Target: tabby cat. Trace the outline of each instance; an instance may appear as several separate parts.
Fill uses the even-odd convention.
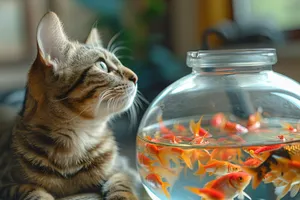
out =
[[[126,110],[133,104],[137,89],[137,77],[134,72],[122,65],[115,55],[104,48],[96,29],[92,30],[85,44],[81,44],[68,39],[64,32],[61,22],[55,13],[49,11],[39,23],[37,33],[38,54],[28,74],[26,98],[23,108],[16,120],[12,133],[5,144],[1,141],[2,146],[7,146],[8,151],[0,152],[6,163],[0,162],[0,199],[9,200],[34,200],[75,199],[134,200],[138,198],[136,186],[140,185],[135,172],[127,166],[126,161],[119,155],[116,143],[112,134],[107,125],[110,118]],[[1,139],[5,138],[2,134]]]

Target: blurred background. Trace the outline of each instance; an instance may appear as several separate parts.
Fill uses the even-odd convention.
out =
[[[122,30],[122,34],[116,39],[116,44],[128,47],[132,51],[124,50],[118,52],[123,63],[137,73],[139,77],[139,89],[146,99],[151,102],[164,88],[173,82],[191,72],[190,68],[186,67],[185,62],[186,52],[190,50],[232,48],[273,47],[277,48],[279,63],[274,67],[275,71],[282,73],[300,82],[300,1],[296,0],[196,0],[91,0],[0,0],[0,103],[11,107],[16,110],[20,109],[24,96],[27,72],[36,55],[36,41],[35,37],[37,24],[43,15],[50,10],[56,12],[64,24],[65,30],[71,39],[84,42],[92,27],[96,27],[101,31],[105,45],[116,34]],[[137,126],[128,129],[128,118],[125,114],[113,122],[112,126],[115,131],[123,153],[130,155],[134,160],[135,142]],[[144,109],[140,109],[137,124],[148,105],[144,104]]]

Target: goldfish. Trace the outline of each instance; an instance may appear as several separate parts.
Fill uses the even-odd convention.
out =
[[[248,129],[245,127],[239,124],[228,121],[227,121],[223,127],[221,128],[224,129],[224,130],[229,132],[240,133],[248,133]]]
[[[162,138],[168,140],[169,140],[170,144],[171,143],[177,144],[182,142],[182,140],[174,135],[175,134],[169,134],[171,133],[167,134],[166,134],[161,137]]]
[[[152,170],[152,167],[153,163],[157,162],[150,159],[150,158],[141,153],[138,153],[137,158],[139,164],[150,170]]]
[[[275,188],[275,193],[277,196],[276,200],[279,200],[285,196],[286,196],[289,191],[291,191],[292,192],[291,196],[297,195],[298,191],[295,191],[295,187],[294,189],[293,186],[300,183],[300,178],[298,174],[296,173],[291,172],[287,172],[284,176],[283,178],[278,178],[274,181],[273,181]],[[276,181],[277,183],[275,184],[274,182]],[[292,190],[293,188],[293,191]]]
[[[260,108],[257,109],[259,110],[255,113],[250,115],[249,116],[247,124],[247,128],[250,130],[252,130],[260,128],[261,124],[262,116],[261,117],[262,109]]]
[[[286,162],[280,162],[277,157],[282,157],[287,159],[291,161],[300,161],[300,144],[295,144],[291,145],[287,145],[280,148],[275,149],[274,151],[268,152],[268,157],[258,166],[253,168],[251,167],[242,166],[242,169],[253,177],[252,182],[252,189],[256,189],[262,180],[265,176],[267,174],[272,171],[272,172],[276,172],[283,173],[290,170],[287,168],[283,168],[284,164],[286,164]]]
[[[261,147],[255,150],[254,153],[257,154],[265,152],[273,151],[279,149],[285,145],[283,144],[276,144],[274,145],[269,145]]]
[[[201,124],[203,116],[202,115],[197,123],[195,123],[192,119],[190,122],[190,129],[191,131],[194,135],[194,137],[200,137],[198,136],[205,137],[210,137],[212,136],[208,131],[201,127]]]
[[[253,167],[260,165],[262,162],[262,161],[256,158],[250,158],[248,159],[244,162],[243,163],[244,166]]]
[[[290,124],[288,123],[283,123],[283,125],[282,125],[284,129],[290,131],[288,132],[295,133],[299,131]]]
[[[211,161],[211,156],[209,152],[207,150],[203,149],[194,149],[193,154],[192,152],[191,161],[193,165],[198,159],[201,163],[205,163],[209,161],[210,159]]]
[[[244,196],[251,200],[251,198],[248,194],[244,192],[245,189],[249,184],[251,180],[251,176],[244,172],[233,172],[220,177],[207,183],[204,187],[204,188],[208,188],[216,190],[224,194],[226,200],[227,199],[232,199],[236,197],[238,197],[238,199],[244,199]]]
[[[193,141],[193,137],[183,136],[176,136],[183,141],[189,142]]]
[[[286,139],[284,135],[278,135],[277,137],[284,142],[286,141]]]
[[[204,145],[209,143],[209,142],[205,140],[205,136],[201,137],[202,136],[198,136],[196,137],[190,142],[191,144],[200,145]]]
[[[201,188],[189,187],[185,187],[185,189],[190,191],[195,194],[196,194],[201,197],[202,197],[203,200],[225,200],[225,195],[221,192],[220,192],[217,190],[210,188]]]
[[[170,194],[168,190],[166,189],[170,186],[168,182],[163,182],[163,181],[160,175],[159,175],[155,173],[152,173],[148,174],[145,178],[145,179],[153,188],[157,188],[162,189],[163,192],[168,199],[170,199]]]
[[[174,184],[179,177],[179,175],[181,172],[183,168],[184,167],[178,167],[170,169],[170,168],[158,166],[153,166],[152,168],[152,172],[157,174],[166,179],[166,180],[169,184],[169,188],[171,189]]]
[[[192,149],[188,150],[186,150],[176,147],[165,147],[157,148],[159,147],[153,144],[146,144],[146,152],[153,156],[156,156],[162,165],[162,166],[167,167],[169,167],[169,160],[171,160],[178,166],[180,165],[179,160],[180,159],[184,161],[187,166],[191,169],[193,169],[190,158],[192,154],[193,150]]]
[[[174,124],[174,126],[173,126],[175,130],[180,131],[178,132],[182,132],[186,131],[186,129],[183,125],[179,124]]]
[[[201,163],[205,163],[211,159],[210,153],[206,150],[200,149],[193,149],[192,154],[190,158],[192,166],[194,165],[196,161],[200,161]],[[186,165],[184,169],[185,174],[186,176],[187,171],[186,171],[188,167]]]
[[[224,114],[222,113],[218,113],[214,115],[211,120],[211,125],[215,127],[220,128],[224,126],[225,120],[226,118]]]
[[[226,117],[223,113],[218,113],[214,115],[211,120],[211,125],[222,130],[232,133],[242,133],[240,134],[248,133],[248,129],[245,127],[239,124],[232,122],[228,121]]]
[[[158,116],[157,120],[159,124],[160,128],[160,132],[163,134],[168,134],[175,135],[175,133],[165,126],[163,122],[162,116],[160,116],[162,115]]]
[[[211,160],[206,165],[202,165],[199,160],[198,163],[198,165],[199,169],[193,174],[197,175],[201,175],[205,173],[206,172],[208,172],[210,176],[212,175],[216,175],[218,176],[227,174],[233,172],[237,172],[241,171],[241,167],[237,165],[225,161]]]
[[[242,151],[239,149],[232,148],[228,149],[224,149],[218,148],[219,149],[214,149],[211,153],[211,159],[213,159],[227,161],[241,162],[242,155]]]

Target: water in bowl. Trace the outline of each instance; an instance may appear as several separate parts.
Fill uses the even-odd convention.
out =
[[[227,124],[218,125],[218,115],[202,118],[199,122],[188,119],[180,119],[163,122],[161,118],[158,123],[145,129],[137,138],[137,166],[145,188],[152,199],[162,200],[167,199],[178,200],[209,199],[263,199],[267,200],[284,199],[300,199],[299,191],[300,187],[300,130],[297,130],[297,122],[284,120],[280,119],[269,119],[258,123],[237,123],[232,121]],[[239,129],[235,133],[234,128]]]

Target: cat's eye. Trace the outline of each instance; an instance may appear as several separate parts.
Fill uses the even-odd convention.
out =
[[[100,62],[96,62],[96,66],[100,68],[102,70],[106,72],[109,72],[109,70],[105,62],[103,61],[98,61]]]

